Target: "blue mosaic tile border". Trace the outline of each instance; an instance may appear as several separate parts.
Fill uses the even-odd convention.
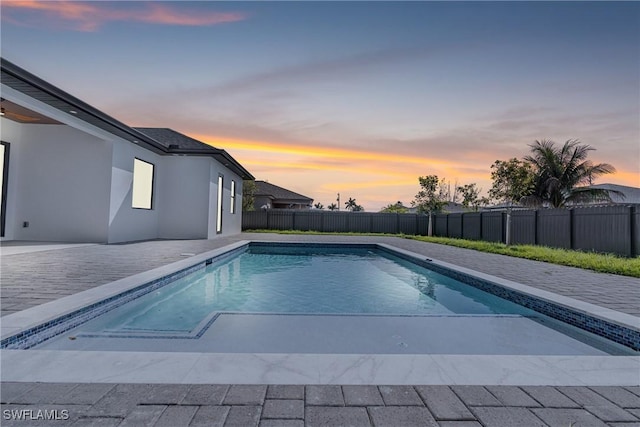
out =
[[[6,338],[0,342],[0,349],[28,349],[46,340],[63,333],[128,302],[199,270],[214,262],[220,262],[247,250],[248,244],[211,258],[163,277],[141,285],[129,290],[90,305],[60,317]]]
[[[640,351],[640,332],[569,308],[533,297],[480,278],[435,264],[429,260],[417,258],[379,246],[379,250],[401,258],[479,289],[561,321],[628,347],[636,351]]]
[[[369,250],[379,250],[379,245],[372,243],[332,243],[310,242],[309,243],[303,242],[249,242],[249,249],[255,248],[282,247],[287,248],[298,247],[297,249],[303,248],[312,249],[346,249]]]

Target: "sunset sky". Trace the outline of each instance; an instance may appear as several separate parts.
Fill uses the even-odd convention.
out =
[[[327,206],[340,194],[343,202],[352,197],[369,212],[399,200],[408,205],[419,189],[418,176],[436,174],[458,184],[477,183],[485,192],[491,187],[490,166],[496,160],[524,156],[535,139],[551,139],[560,143],[574,137],[597,149],[590,159],[613,164],[619,172],[598,181],[640,187],[640,3],[630,2],[289,2],[18,2],[2,0],[2,56],[130,126],[168,127],[228,151],[259,180],[265,180],[313,198]]]

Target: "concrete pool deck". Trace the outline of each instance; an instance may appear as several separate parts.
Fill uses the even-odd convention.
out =
[[[116,425],[137,420],[152,425],[184,425],[206,421],[215,425],[372,425],[568,425],[575,420],[589,425],[615,425],[623,422],[636,426],[640,421],[640,382],[640,360],[636,358],[575,358],[538,359],[529,357],[413,355],[411,363],[393,361],[393,355],[351,355],[335,359],[310,355],[251,355],[191,354],[179,360],[160,353],[127,356],[116,352],[96,352],[87,365],[86,352],[40,352],[37,357],[23,358],[24,351],[2,351],[2,402],[9,408],[45,409],[52,406],[60,408],[61,396],[65,406],[79,405],[74,421],[81,425]],[[242,240],[308,241],[329,242],[343,241],[383,243],[592,304],[638,319],[640,312],[640,281],[634,279],[391,237],[302,236],[247,233],[208,241],[158,241],[119,245],[98,245],[2,255],[2,314],[10,314],[174,262]],[[202,386],[188,386],[202,383],[237,384],[226,388],[220,401],[198,404],[185,401],[185,396]],[[414,406],[394,406],[378,384],[404,384],[403,394],[420,396]],[[239,386],[243,384],[280,384],[299,384],[292,398],[268,397],[272,386]],[[147,402],[150,390],[184,390],[182,399],[159,398],[156,402]],[[95,402],[86,402],[80,391],[84,387],[104,391]],[[459,415],[443,416],[439,405],[459,407]],[[114,383],[181,383],[174,386],[112,384]],[[333,400],[314,400],[314,393],[335,395]],[[108,411],[94,411],[96,405],[113,407]],[[103,369],[109,366],[118,368],[109,375]],[[418,384],[442,384],[428,386],[429,394]],[[274,382],[278,371],[287,373]],[[259,397],[251,400],[252,389]],[[153,366],[153,372],[139,368]],[[617,359],[614,366],[606,359]],[[588,388],[602,384],[611,386]],[[335,386],[311,384],[340,384]]]

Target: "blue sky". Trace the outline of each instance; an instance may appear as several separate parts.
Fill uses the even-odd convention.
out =
[[[417,192],[419,175],[436,174],[461,184],[475,182],[486,191],[490,188],[490,166],[494,160],[527,155],[527,144],[544,137],[559,142],[575,137],[597,149],[591,159],[613,164],[619,172],[600,181],[640,186],[640,4],[633,2],[163,2],[2,2],[2,56],[130,125],[168,127],[226,149],[259,178],[310,196],[327,206],[340,191],[343,201],[352,196],[369,211],[400,200],[408,204]]]

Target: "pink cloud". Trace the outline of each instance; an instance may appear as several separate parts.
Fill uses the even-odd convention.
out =
[[[29,26],[42,25],[42,17],[49,24],[71,26],[71,29],[78,31],[95,31],[105,24],[111,22],[142,22],[152,24],[176,25],[185,26],[208,26],[245,20],[248,14],[240,12],[220,12],[200,10],[188,10],[171,5],[159,3],[140,3],[138,8],[119,8],[113,3],[95,3],[68,1],[4,0],[1,5],[3,18],[17,24]],[[17,12],[28,12],[29,14],[17,18]]]

